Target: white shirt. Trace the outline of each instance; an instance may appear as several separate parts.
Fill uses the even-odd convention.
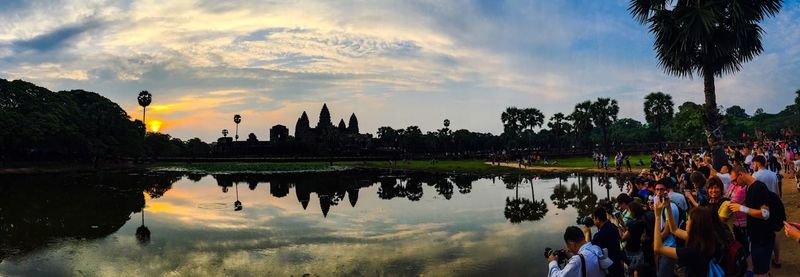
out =
[[[747,168],[752,168],[752,164],[753,156],[751,153],[750,155],[746,156],[744,163],[745,164],[749,167]]]
[[[585,268],[587,277],[603,277],[607,275],[601,267],[601,263],[606,269],[610,267],[613,262],[606,257],[605,259],[599,261],[598,257],[603,256],[603,251],[598,247],[588,242],[579,249],[579,253],[583,255],[586,263]],[[563,269],[559,269],[557,262],[555,261],[550,262],[548,266],[548,277],[581,277],[581,259],[579,255],[573,255]]]
[[[717,173],[717,176],[720,178],[724,185],[724,192],[727,191],[732,181],[729,173],[724,174],[720,173]]]
[[[763,168],[756,172],[752,175],[755,179],[764,183],[770,191],[777,194],[778,193],[777,186],[777,178],[776,173],[766,169]]]

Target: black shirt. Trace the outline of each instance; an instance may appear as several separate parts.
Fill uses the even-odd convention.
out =
[[[708,276],[709,263],[711,258],[702,253],[699,248],[685,247],[683,248],[677,248],[676,253],[678,258],[677,263],[682,266],[685,266],[687,270],[687,276],[692,277],[696,276],[699,277],[703,277]],[[715,251],[715,255],[720,258],[722,246],[717,244]]]
[[[602,225],[592,239],[591,243],[598,246],[602,249],[608,249],[608,256],[613,262],[612,266],[609,269],[609,274],[606,276],[619,276],[621,277],[625,274],[622,266],[623,256],[624,258],[620,245],[620,235],[618,230],[609,222]]]
[[[747,229],[751,242],[758,243],[774,243],[775,235],[770,226],[767,220],[748,216],[747,219]],[[760,209],[762,205],[768,205],[767,201],[768,201],[770,197],[769,193],[771,193],[763,182],[757,181],[749,186],[746,193],[745,205],[751,209]]]
[[[625,248],[626,252],[637,252],[641,250],[642,243],[641,241],[642,235],[645,229],[645,224],[641,218],[632,221],[626,225],[629,234],[629,238],[627,240]]]

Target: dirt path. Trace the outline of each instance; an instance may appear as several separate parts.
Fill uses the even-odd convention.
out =
[[[588,172],[595,173],[628,173],[632,174],[639,173],[639,170],[635,169],[628,171],[624,169],[620,171],[618,171],[612,168],[608,170],[599,169],[595,168],[575,167],[551,166],[524,166],[520,167],[518,163],[512,163],[502,162],[493,166],[500,166],[514,168],[524,169],[538,172],[565,173],[572,173],[577,172],[584,173]],[[490,162],[486,162],[486,164],[491,164]]]
[[[786,237],[783,231],[776,233],[776,237],[779,241],[780,245],[782,269],[772,269],[773,276],[800,276],[800,244]],[[784,178],[782,186],[784,204],[787,214],[788,221],[800,222],[800,194],[795,187],[796,179]]]

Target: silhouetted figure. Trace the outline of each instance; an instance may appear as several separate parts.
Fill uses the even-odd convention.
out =
[[[236,200],[234,203],[234,211],[240,211],[244,208],[240,200],[239,202],[238,189],[238,181],[235,185]]]
[[[139,243],[139,244],[144,245],[149,244],[149,243],[151,239],[151,233],[149,229],[144,224],[144,206],[141,211],[141,215],[142,217],[141,226],[136,229],[136,233],[135,234],[136,238]]]

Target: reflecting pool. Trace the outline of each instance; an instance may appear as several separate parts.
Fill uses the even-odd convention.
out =
[[[194,174],[178,172],[112,173],[69,176],[55,175],[0,176],[0,276],[42,276],[65,275],[114,276],[208,275],[271,276],[484,276],[546,276],[545,247],[563,248],[562,231],[580,216],[588,215],[600,200],[615,196],[622,191],[621,179],[605,175],[519,175],[485,176],[360,170],[336,172],[265,174]]]

